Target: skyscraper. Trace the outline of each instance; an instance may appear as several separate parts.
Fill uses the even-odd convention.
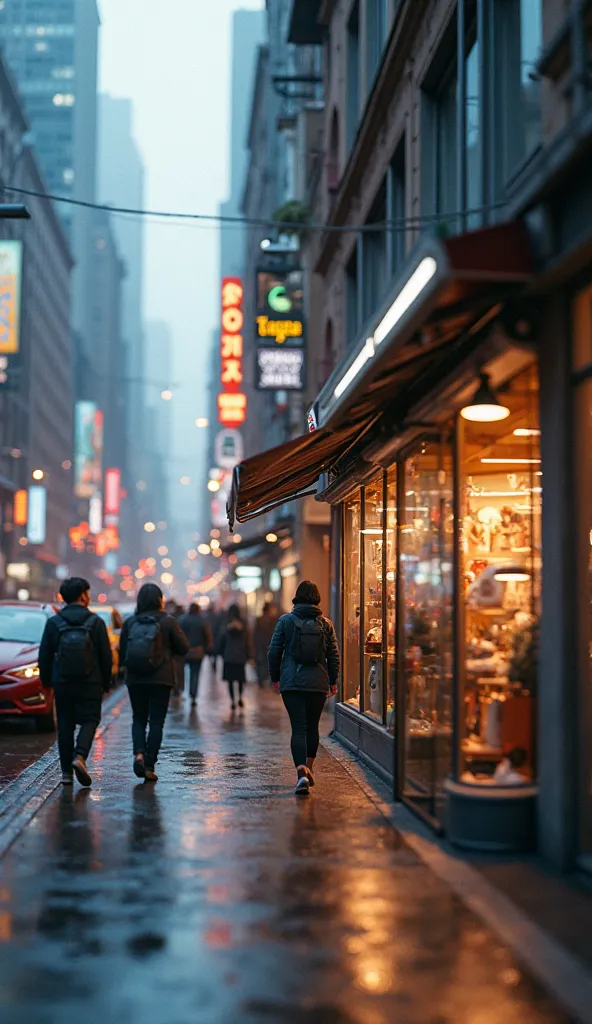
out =
[[[97,98],[97,63],[99,16],[95,0],[11,0],[0,7],[0,41],[6,61],[15,80],[33,132],[35,146],[49,193],[92,203],[96,197]],[[85,355],[91,357],[92,225],[91,211],[59,203],[58,210],[69,236],[75,260],[73,303],[73,325],[82,343]]]

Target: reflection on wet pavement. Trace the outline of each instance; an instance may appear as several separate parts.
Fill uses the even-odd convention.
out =
[[[95,781],[92,791],[60,792],[47,803],[3,859],[0,889],[0,1020],[5,1024],[55,1024],[67,1021],[137,1024],[392,1024],[552,1024],[569,1021],[522,971],[511,954],[408,849],[341,765],[323,751],[314,795],[299,803],[293,796],[284,711],[276,696],[249,692],[246,714],[231,716],[222,684],[205,683],[196,715],[182,702],[171,709],[157,788],[137,782],[132,774],[128,711],[111,727],[91,764]]]
[[[55,742],[55,734],[38,734],[33,720],[0,718],[0,791],[7,785],[18,777],[22,771],[45,754]]]

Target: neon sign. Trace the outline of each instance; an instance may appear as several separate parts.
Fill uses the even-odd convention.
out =
[[[243,285],[240,278],[224,278],[222,282],[221,347],[221,392],[218,396],[218,420],[224,426],[237,427],[246,421],[247,399],[241,388],[243,383],[244,327],[243,299],[244,295]]]

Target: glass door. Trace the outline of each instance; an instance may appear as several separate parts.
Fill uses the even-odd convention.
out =
[[[452,763],[453,639],[453,448],[450,438],[425,442],[419,452],[405,462],[400,513],[400,569],[402,612],[399,632],[400,658],[399,662],[405,702],[404,731],[404,779],[403,796],[431,820],[441,820],[444,782],[450,774]]]

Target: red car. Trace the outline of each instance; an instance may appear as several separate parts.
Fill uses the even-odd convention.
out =
[[[37,659],[42,636],[47,620],[55,614],[58,608],[42,603],[0,601],[0,716],[25,716],[33,718],[39,731],[50,732],[55,729],[53,691],[45,689],[41,684]]]

